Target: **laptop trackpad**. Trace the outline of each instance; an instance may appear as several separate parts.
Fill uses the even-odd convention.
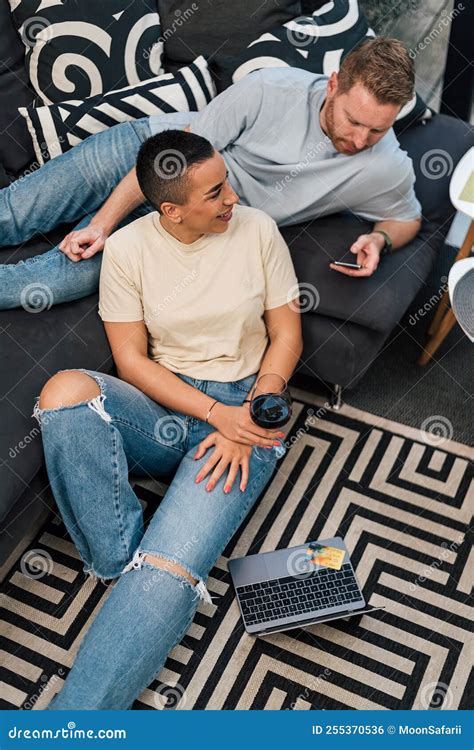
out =
[[[268,580],[271,576],[268,575],[264,557],[263,555],[249,555],[251,556],[235,559],[228,560],[228,567],[233,579],[234,585],[236,587],[256,582]]]

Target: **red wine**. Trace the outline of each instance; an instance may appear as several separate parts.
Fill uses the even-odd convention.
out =
[[[264,394],[256,396],[251,402],[250,409],[253,421],[261,427],[265,429],[277,429],[287,424],[291,416],[291,404],[285,396],[277,394]]]

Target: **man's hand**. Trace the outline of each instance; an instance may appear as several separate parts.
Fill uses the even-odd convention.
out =
[[[346,275],[357,277],[367,277],[372,275],[378,266],[381,252],[384,246],[385,241],[383,235],[377,232],[359,236],[355,243],[350,247],[350,251],[357,256],[355,261],[363,267],[360,269],[351,269],[338,266],[331,263],[330,268]]]
[[[284,437],[284,433],[280,432],[275,429],[271,430],[262,428],[255,424],[252,419],[246,403],[239,407],[229,406],[219,402],[213,409],[208,422],[214,427],[227,439],[250,446],[256,445],[266,447],[272,447],[274,444],[279,445],[277,441],[277,437]]]
[[[59,245],[59,249],[73,262],[92,257],[94,254],[103,250],[108,235],[104,228],[91,224],[81,229],[70,232],[62,241]]]
[[[224,488],[224,493],[229,493],[237,476],[240,467],[241,472],[240,491],[244,491],[247,485],[249,476],[249,464],[252,448],[227,439],[218,432],[214,432],[209,435],[199,444],[194,457],[195,460],[203,457],[209,447],[215,445],[214,449],[205,463],[200,469],[194,482],[199,483],[212,471],[211,475],[206,485],[206,491],[212,491],[220,478],[230,466]]]

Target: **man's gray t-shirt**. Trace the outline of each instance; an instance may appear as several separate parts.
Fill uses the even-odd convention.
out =
[[[269,68],[251,73],[221,93],[200,112],[177,113],[149,117],[152,134],[171,128],[183,128],[190,123],[192,132],[207,138],[222,155],[229,170],[229,181],[243,204],[264,210],[281,226],[297,223],[347,209],[371,221],[392,220],[407,221],[419,218],[422,209],[414,193],[414,174],[411,160],[401,148],[391,128],[377,144],[355,155],[345,155],[337,151],[321,129],[319,115],[326,93],[327,77],[295,68]]]

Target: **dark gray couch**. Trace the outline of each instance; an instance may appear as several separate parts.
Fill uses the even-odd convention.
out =
[[[417,175],[417,193],[422,205],[425,219],[421,233],[414,241],[391,257],[384,258],[376,274],[368,279],[350,279],[330,270],[328,264],[331,259],[342,259],[353,240],[370,226],[352,215],[334,215],[301,225],[284,228],[282,232],[289,245],[300,283],[309,283],[318,290],[320,301],[318,308],[303,315],[305,348],[298,371],[319,381],[348,388],[355,386],[375,358],[389,335],[427,279],[454,212],[448,198],[449,175],[435,180],[424,177],[420,170],[421,156],[431,149],[440,148],[448,152],[455,164],[474,141],[473,133],[464,122],[445,116],[436,116],[430,123],[413,126],[400,137],[400,142],[412,158]],[[20,310],[0,312],[1,353],[0,368],[1,413],[0,424],[0,566],[52,502],[44,472],[41,441],[36,421],[31,417],[34,401],[46,380],[59,369],[84,367],[112,373],[113,365],[104,331],[97,313],[97,295],[35,314]],[[27,135],[19,121],[0,141],[0,152],[10,154],[3,164],[14,174],[30,157]],[[44,251],[50,246],[46,240],[34,240],[20,248],[0,249],[0,263],[15,262]],[[8,34],[5,4],[0,4],[4,56],[15,66],[18,60],[18,40]],[[22,80],[19,96],[21,105],[31,94]],[[55,231],[48,239],[55,244],[65,234],[66,227]],[[0,117],[12,118],[11,101]],[[0,105],[3,100],[1,77],[5,72],[0,70]],[[13,143],[19,144],[16,155],[12,153]]]

